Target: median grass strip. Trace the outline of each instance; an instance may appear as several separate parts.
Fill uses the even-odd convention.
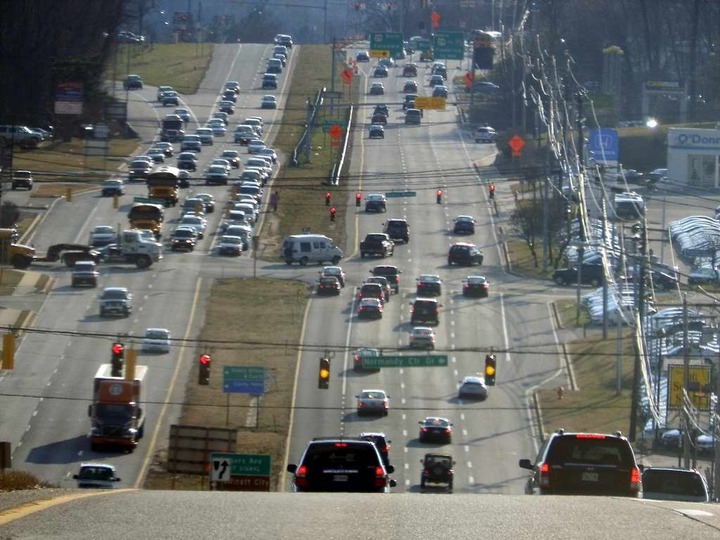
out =
[[[206,344],[193,353],[193,368],[187,386],[185,403],[179,423],[184,425],[237,428],[238,432],[236,452],[242,454],[267,454],[271,455],[272,471],[271,489],[277,489],[277,480],[284,461],[285,445],[288,429],[296,363],[308,290],[307,285],[301,282],[266,279],[221,279],[214,282],[205,310],[205,322],[199,340]],[[266,392],[258,402],[246,394],[223,394],[223,366],[263,366],[266,374]],[[163,450],[156,455],[144,487],[151,489],[207,489],[207,478],[190,475],[171,475],[165,472],[167,453]],[[197,358],[202,352],[212,356],[210,384],[206,386],[198,385]]]
[[[299,47],[293,80],[283,113],[283,121],[274,143],[284,156],[284,163],[279,175],[274,181],[272,189],[279,191],[280,201],[277,213],[266,220],[261,236],[260,257],[273,260],[279,256],[279,245],[285,235],[302,233],[304,229],[331,237],[345,250],[345,220],[351,188],[347,185],[331,186],[325,185],[339,153],[339,148],[332,146],[332,140],[322,129],[323,124],[337,122],[343,127],[346,123],[346,107],[336,104],[331,111],[327,98],[318,114],[316,126],[312,133],[310,163],[304,163],[304,152],[300,157],[301,166],[295,167],[291,165],[292,152],[302,136],[307,119],[308,99],[313,100],[318,90],[324,87],[330,89],[333,56],[331,46],[311,45]],[[325,192],[331,192],[331,204],[337,211],[335,223],[330,221],[329,207],[325,205]],[[348,91],[339,78],[340,68],[339,64],[336,73],[335,89]]]

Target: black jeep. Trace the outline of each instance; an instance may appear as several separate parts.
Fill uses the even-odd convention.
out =
[[[427,453],[421,461],[423,468],[421,475],[420,487],[422,491],[430,484],[441,488],[444,487],[448,492],[452,492],[454,472],[453,467],[455,462],[452,457],[448,455]]]

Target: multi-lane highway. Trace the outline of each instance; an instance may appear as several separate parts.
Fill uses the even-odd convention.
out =
[[[329,391],[317,391],[317,353],[303,355],[298,378],[298,393],[288,461],[296,462],[309,438],[383,431],[392,442],[390,454],[399,491],[417,491],[423,453],[435,451],[452,454],[456,461],[455,491],[470,493],[520,493],[526,476],[517,468],[517,457],[535,455],[535,439],[526,404],[526,390],[559,373],[558,357],[532,353],[534,345],[554,343],[554,335],[548,306],[542,294],[528,297],[527,288],[503,272],[496,232],[484,186],[480,184],[471,163],[494,152],[493,145],[477,145],[460,128],[455,107],[450,105],[443,111],[426,111],[420,126],[404,125],[401,90],[405,81],[399,68],[391,69],[388,79],[372,79],[372,64],[359,64],[365,87],[362,136],[358,133],[352,155],[352,176],[361,179],[357,187],[364,193],[397,191],[416,191],[416,197],[388,199],[387,214],[366,214],[360,210],[349,218],[350,247],[370,232],[381,232],[385,218],[407,218],[412,235],[408,245],[396,245],[393,258],[368,260],[352,252],[342,264],[349,280],[340,297],[313,298],[308,313],[304,341],[346,348],[346,352],[334,357]],[[440,322],[436,329],[436,353],[449,355],[449,367],[384,369],[379,372],[355,373],[352,369],[352,349],[357,346],[380,347],[388,350],[408,348],[410,301],[415,298],[415,279],[422,273],[438,273],[443,281]],[[402,270],[400,292],[387,303],[382,320],[360,322],[354,314],[353,291],[377,264],[394,264]],[[460,378],[483,371],[484,357],[490,348],[523,350],[526,354],[499,354],[497,386],[491,389],[489,399],[482,403],[457,400],[457,388]],[[430,415],[445,416],[455,424],[452,445],[431,445],[418,443],[419,421]],[[375,418],[357,417],[355,397],[362,389],[382,388],[391,395],[389,416]],[[450,267],[447,263],[448,247],[458,241],[471,241],[484,251],[485,261],[481,267]],[[491,281],[489,299],[466,299],[461,294],[463,278],[471,274],[483,274]],[[390,103],[390,115],[383,139],[367,139],[369,118],[376,103]],[[456,237],[451,232],[455,215],[472,214],[478,222],[474,237]],[[430,95],[429,66],[423,63],[416,79],[422,95]],[[385,96],[367,96],[370,81],[381,80],[385,86]],[[450,76],[457,72],[457,62],[448,62]],[[442,204],[436,204],[436,189],[443,190]]]
[[[186,378],[194,351],[191,346],[174,345],[168,355],[139,355],[138,363],[149,367],[146,398],[148,419],[144,439],[134,454],[97,454],[90,451],[88,442],[89,422],[87,411],[92,391],[92,380],[99,364],[109,362],[111,342],[120,335],[128,346],[133,336],[142,336],[147,327],[164,327],[170,329],[174,338],[195,338],[202,322],[203,303],[210,284],[209,275],[245,275],[250,264],[247,257],[228,259],[218,258],[212,249],[217,237],[209,233],[193,253],[173,253],[166,249],[163,261],[146,270],[101,264],[100,286],[126,286],[133,294],[133,314],[128,319],[101,319],[98,313],[97,290],[75,289],[70,286],[70,270],[59,266],[38,267],[55,278],[55,284],[35,319],[34,331],[25,337],[17,353],[16,368],[0,377],[0,439],[12,442],[14,467],[31,471],[44,480],[65,487],[73,487],[71,478],[80,462],[96,459],[110,460],[122,471],[123,485],[133,486],[142,476],[152,455],[168,434],[168,424],[177,420]],[[208,72],[197,94],[183,97],[183,105],[191,110],[192,120],[187,130],[203,125],[217,105],[218,96],[226,80],[239,80],[241,87],[233,125],[246,116],[261,114],[265,122],[265,137],[271,139],[281,116],[280,110],[259,110],[260,81],[267,58],[271,55],[272,45],[218,45]],[[91,229],[100,224],[127,226],[126,214],[133,196],[147,196],[144,183],[131,183],[119,209],[113,209],[111,199],[100,197],[99,192],[75,197],[72,202],[58,201],[46,215],[32,240],[40,253],[51,244],[67,242],[86,243]],[[157,134],[158,120],[172,110],[158,105],[154,87],[129,93],[129,118],[142,139],[143,150],[148,148]],[[224,148],[235,148],[230,130],[224,141],[202,150],[197,174]],[[227,198],[226,187],[205,187],[200,179],[184,195],[194,192],[210,192],[217,198],[219,209]],[[292,57],[276,93],[282,105],[293,67]],[[179,209],[167,209],[164,236],[169,236],[173,222],[179,215]],[[210,215],[209,230],[215,231],[223,214],[219,211]]]

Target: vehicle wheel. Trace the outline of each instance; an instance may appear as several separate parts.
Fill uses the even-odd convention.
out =
[[[139,268],[143,269],[149,267],[151,263],[150,259],[147,257],[138,257],[135,262],[137,268]]]
[[[420,485],[421,489],[425,488],[425,483],[424,479],[421,479]]]
[[[287,265],[291,265],[292,264],[292,260],[290,259],[286,259],[285,261]]]
[[[331,261],[333,265],[337,265],[340,261],[340,257],[336,256],[334,257],[333,257]]]
[[[558,285],[562,285],[560,286],[566,285],[566,283],[565,279],[560,276],[557,276],[554,281]]]
[[[139,427],[138,432],[138,439],[139,439],[143,438],[144,434],[144,423],[143,425]]]
[[[302,266],[306,266],[308,262],[308,258],[306,257],[302,257],[299,262],[300,265]]]
[[[361,252],[361,258],[365,258],[366,253],[365,252]]]
[[[448,265],[450,266],[452,265],[452,261],[449,257],[448,259]]]
[[[28,257],[18,254],[13,256],[11,262],[12,266],[17,269],[25,269],[29,267],[32,261],[32,259]]]

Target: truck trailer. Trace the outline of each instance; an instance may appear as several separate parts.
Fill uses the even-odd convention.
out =
[[[123,377],[113,376],[112,364],[103,364],[99,367],[93,382],[93,393],[92,404],[87,408],[91,423],[90,443],[93,452],[105,447],[121,447],[131,451],[135,448],[144,434],[144,427],[146,414],[143,396],[146,375],[148,370],[147,366],[136,365],[132,377]]]

